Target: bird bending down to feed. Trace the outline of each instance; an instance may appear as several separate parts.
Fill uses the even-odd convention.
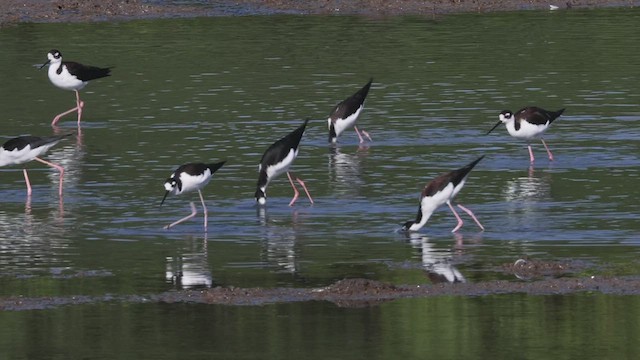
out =
[[[454,198],[463,187],[470,172],[484,157],[484,154],[477,159],[462,168],[448,172],[437,177],[427,184],[421,194],[417,217],[415,221],[409,221],[404,224],[402,228],[403,231],[417,231],[423,227],[435,210],[442,205],[447,204],[455,216],[458,222],[452,232],[456,232],[463,224],[462,220],[451,203]],[[472,211],[459,204],[457,206],[468,214],[483,231],[483,226],[474,215]]]
[[[526,107],[514,113],[508,110],[502,111],[499,116],[499,120],[493,128],[486,133],[489,134],[503,122],[506,126],[507,130],[510,135],[516,138],[527,140],[530,158],[530,162],[533,163],[535,159],[531,146],[530,141],[535,138],[540,138],[548,154],[549,160],[554,161],[553,155],[542,137],[543,133],[549,128],[550,124],[564,112],[564,108],[557,111],[550,111],[537,107]]]
[[[373,79],[371,78],[368,83],[354,94],[336,105],[331,112],[328,119],[329,135],[329,142],[336,143],[339,135],[352,126],[359,137],[360,143],[365,142],[361,134],[361,133],[367,137],[371,142],[372,140],[369,134],[365,130],[359,131],[355,124],[364,107],[364,103],[372,83]]]
[[[293,206],[299,195],[299,193],[288,170],[298,155],[300,142],[305,130],[309,119],[306,119],[302,125],[273,144],[266,150],[261,159],[259,166],[259,175],[256,188],[255,197],[256,201],[261,205],[266,204],[266,188],[273,179],[279,175],[286,172],[289,180],[294,191],[294,195],[288,206]],[[299,177],[295,180],[301,185],[310,201],[313,205],[313,201],[305,184]]]
[[[48,59],[41,67],[49,65],[48,76],[51,82],[57,87],[64,90],[71,90],[76,92],[76,107],[70,109],[55,116],[51,124],[53,127],[64,116],[73,112],[77,112],[78,125],[80,124],[84,103],[80,98],[79,91],[87,85],[89,81],[105,77],[110,76],[110,68],[102,68],[84,65],[79,63],[68,61],[63,61],[60,51],[53,49],[47,55]]]
[[[210,164],[198,163],[190,163],[182,165],[172,173],[170,177],[165,181],[164,186],[166,191],[164,196],[160,205],[162,205],[169,194],[174,195],[178,195],[187,192],[197,190],[203,207],[204,217],[204,231],[207,232],[208,218],[208,213],[201,190],[210,182],[214,173],[223,166],[226,161]],[[197,213],[194,202],[189,202],[193,213],[166,226],[165,229],[168,229],[174,226],[194,217]]]
[[[64,138],[71,135],[71,133],[62,135],[48,137],[22,136],[13,138],[5,142],[0,148],[0,167],[10,165],[27,163],[34,160],[55,168],[60,172],[59,181],[59,195],[62,196],[64,168],[61,166],[41,159],[40,157]],[[23,171],[25,181],[27,188],[27,195],[29,196],[33,193],[26,168]]]

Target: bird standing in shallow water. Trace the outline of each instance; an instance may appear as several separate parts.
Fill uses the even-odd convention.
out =
[[[60,135],[48,137],[22,136],[10,139],[3,144],[0,148],[0,167],[9,165],[26,163],[34,160],[55,168],[60,172],[59,180],[59,195],[62,196],[64,168],[61,166],[44,160],[39,157],[64,138],[73,134]],[[23,173],[27,189],[27,195],[29,196],[33,193],[26,168],[24,168]]]
[[[290,202],[289,206],[293,205],[299,196],[299,192],[296,187],[290,174],[289,169],[298,154],[299,148],[299,144],[306,128],[309,119],[306,119],[304,123],[294,131],[277,141],[268,148],[263,155],[259,165],[259,175],[255,197],[256,201],[261,205],[266,204],[266,189],[271,180],[281,174],[286,172],[289,180],[294,191],[294,196]],[[313,205],[313,201],[305,184],[299,177],[295,180],[301,185],[310,201]]]
[[[543,133],[549,128],[550,124],[564,112],[564,108],[557,111],[550,111],[537,107],[527,107],[518,110],[515,114],[508,110],[502,111],[499,116],[499,120],[493,128],[487,132],[488,136],[494,129],[502,123],[504,123],[510,135],[516,138],[527,140],[531,164],[535,160],[530,143],[530,139],[540,138],[548,154],[549,160],[554,161],[553,156],[547,145],[542,137]]]
[[[164,186],[166,191],[161,203],[161,206],[169,194],[174,195],[178,195],[182,193],[197,190],[203,207],[204,217],[204,231],[207,232],[208,218],[208,213],[201,190],[210,182],[214,173],[223,166],[226,161],[211,164],[197,163],[189,163],[181,166],[165,181]],[[168,229],[193,217],[197,214],[197,211],[194,202],[189,202],[193,213],[166,226],[165,229]]]
[[[85,87],[91,79],[92,80],[110,76],[110,68],[102,68],[83,65],[75,62],[63,61],[60,51],[53,49],[47,55],[48,59],[41,67],[49,65],[48,76],[51,82],[57,87],[61,89],[75,91],[76,95],[76,107],[68,110],[55,116],[51,124],[53,127],[64,116],[73,112],[77,111],[78,126],[80,124],[84,102],[80,100],[79,91]]]
[[[372,140],[369,134],[365,130],[359,131],[355,124],[364,106],[364,102],[367,96],[373,80],[372,78],[364,87],[348,98],[336,105],[331,112],[328,119],[329,135],[329,142],[336,143],[338,136],[352,125],[359,138],[361,144],[364,140],[361,133],[365,135],[371,142]]]
[[[404,231],[417,231],[425,225],[430,217],[436,209],[442,205],[447,204],[455,216],[458,222],[452,232],[456,232],[463,224],[462,220],[455,210],[451,203],[454,198],[463,187],[470,172],[484,157],[484,154],[477,159],[469,164],[461,168],[441,175],[429,182],[422,192],[416,220],[406,222],[401,229]],[[484,229],[471,210],[459,204],[457,206],[471,216],[471,217],[482,230]]]

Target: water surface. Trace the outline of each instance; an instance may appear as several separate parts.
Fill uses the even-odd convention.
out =
[[[378,19],[352,17],[290,16],[211,18],[87,24],[25,24],[0,30],[3,116],[0,133],[6,138],[23,134],[49,135],[52,116],[74,105],[74,94],[52,87],[44,70],[37,70],[51,48],[60,49],[67,60],[114,67],[112,77],[92,82],[81,94],[86,104],[81,132],[51,150],[47,158],[66,168],[64,201],[57,197],[57,173],[36,163],[29,164],[34,193],[27,201],[20,167],[0,168],[0,295],[51,296],[155,293],[184,287],[323,286],[346,277],[364,277],[397,283],[427,283],[422,269],[445,263],[454,266],[468,282],[511,277],[498,269],[524,255],[541,259],[576,259],[621,268],[637,266],[640,225],[637,221],[640,136],[637,29],[638,11],[614,10],[453,15],[434,20],[413,17]],[[286,319],[301,325],[314,313],[346,314],[353,320],[340,325],[318,315],[316,331],[327,333],[327,343],[336,344],[335,331],[361,337],[347,359],[363,353],[382,354],[394,350],[416,355],[422,344],[413,341],[415,308],[444,307],[421,315],[426,323],[452,327],[446,332],[424,328],[428,336],[464,344],[464,353],[509,354],[510,342],[484,338],[464,324],[478,320],[482,329],[505,316],[501,310],[514,298],[517,305],[530,306],[527,297],[400,301],[367,310],[340,310],[328,305],[302,304],[243,309],[223,307],[107,304],[1,315],[12,320],[20,330],[18,337],[37,338],[31,324],[50,321],[47,333],[69,328],[75,319],[96,333],[111,332],[103,347],[128,346],[126,331],[135,332],[141,322],[143,349],[165,349],[153,334],[174,327],[179,316],[210,318],[203,332],[225,312],[254,314],[233,318],[226,337],[245,347],[244,338],[266,333],[256,322],[282,326]],[[395,232],[403,222],[414,219],[421,189],[433,176],[465,165],[483,153],[487,156],[472,173],[458,200],[473,210],[487,230],[482,233],[468,217],[460,233],[450,234],[456,222],[446,207],[438,210],[418,237],[408,238]],[[258,162],[265,148],[308,118],[312,118],[293,172],[305,180],[316,202],[312,207],[303,196],[293,208],[287,206],[292,194],[285,176],[270,184],[268,207],[258,210],[253,203]],[[584,348],[580,342],[537,343],[547,329],[587,325],[590,312],[622,321],[627,315],[607,313],[612,303],[634,306],[635,298],[578,295],[565,298],[539,297],[535,303],[561,302],[558,307],[577,319],[566,324],[549,315],[549,324],[536,324],[544,306],[522,313],[524,323],[537,325],[538,336],[519,325],[533,355],[554,345],[567,351]],[[166,232],[162,227],[189,212],[188,201],[198,201],[194,194],[172,198],[160,208],[164,181],[180,163],[228,160],[204,192],[209,209],[209,234],[203,233],[201,216]],[[486,137],[502,109],[516,110],[526,105],[568,109],[545,136],[557,160],[549,162],[541,143],[533,142],[536,163],[531,168],[525,144],[510,137],[502,126]],[[359,147],[353,131],[345,132],[336,148],[327,144],[326,116],[335,104],[364,85],[371,76],[375,80],[359,123],[375,140],[367,147]],[[282,354],[287,334],[299,332],[291,327],[246,354]],[[297,349],[307,349],[317,332],[291,340]],[[2,347],[21,359],[27,352],[10,340]],[[73,117],[65,118],[57,132],[77,131]],[[407,336],[374,347],[386,332]],[[609,333],[609,326],[594,327],[592,339]],[[199,348],[194,344],[173,348],[168,355]],[[477,304],[487,302],[496,310],[491,317]],[[367,329],[380,327],[380,334],[366,338]],[[621,351],[632,351],[631,345],[619,344]],[[462,357],[445,349],[442,356]],[[123,350],[123,359],[138,356]]]

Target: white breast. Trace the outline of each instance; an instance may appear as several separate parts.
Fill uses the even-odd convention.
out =
[[[268,166],[266,170],[267,175],[267,179],[270,180],[278,176],[283,173],[287,172],[289,168],[292,164],[298,154],[298,150],[291,149],[285,158],[280,162],[276,164]]]
[[[344,119],[340,119],[336,120],[334,124],[336,135],[337,136],[338,136],[347,129],[355,125],[357,119],[363,108],[363,106],[360,106],[356,112]],[[329,117],[329,126],[331,121]]]
[[[204,173],[200,175],[191,175],[184,173],[180,174],[180,179],[182,183],[182,187],[181,191],[177,192],[176,191],[176,195],[181,193],[193,191],[201,189],[209,183],[212,177],[211,171],[207,168]]]
[[[50,144],[44,145],[34,149],[31,149],[31,145],[27,146],[20,150],[16,149],[9,151],[4,150],[4,148],[0,148],[0,166],[19,164],[25,163],[31,161],[36,157],[38,157],[47,152],[50,148],[57,143],[52,143]]]
[[[60,65],[58,64],[53,64],[49,66],[48,73],[49,78],[52,83],[57,87],[66,90],[79,90],[85,87],[87,83],[80,80],[68,72],[67,67],[62,64],[62,72],[58,75],[57,70]]]
[[[515,120],[509,121],[506,125],[507,130],[511,136],[522,139],[531,139],[539,136],[543,134],[547,130],[549,123],[542,125],[534,125],[529,123],[525,121],[521,121],[519,130],[515,130]]]

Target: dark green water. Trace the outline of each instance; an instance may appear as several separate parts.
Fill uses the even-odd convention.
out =
[[[29,165],[34,193],[26,202],[21,168],[0,168],[0,296],[44,296],[150,294],[189,286],[323,286],[346,277],[364,277],[396,283],[425,283],[423,270],[450,264],[470,282],[512,277],[495,269],[524,255],[541,260],[574,259],[621,269],[636,269],[640,239],[638,188],[640,143],[638,10],[624,10],[533,12],[450,16],[442,19],[269,16],[83,24],[26,24],[0,30],[2,92],[0,134],[7,138],[23,134],[49,135],[52,116],[74,105],[74,94],[56,89],[38,68],[52,47],[61,50],[66,59],[114,68],[112,77],[91,82],[82,93],[86,103],[81,134],[53,148],[46,158],[66,167],[64,202],[57,197],[57,174],[35,163]],[[563,297],[512,296],[405,300],[365,309],[341,309],[329,304],[293,304],[253,307],[109,303],[0,314],[1,358],[37,358],[36,354],[52,354],[50,358],[203,358],[334,358],[464,357],[541,358],[553,352],[555,358],[600,357],[638,353],[632,334],[636,334],[638,315],[622,310],[637,308],[638,298],[580,294]],[[394,232],[405,221],[414,218],[420,189],[436,175],[463,165],[481,154],[488,155],[473,172],[458,200],[475,211],[487,230],[481,233],[469,218],[458,235],[449,233],[456,223],[446,207],[437,212],[419,236],[408,239]],[[304,198],[289,209],[290,189],[284,176],[270,185],[267,211],[256,211],[253,198],[258,162],[264,149],[308,117],[312,119],[293,171],[305,180],[317,204],[310,207]],[[162,226],[187,214],[196,194],[172,198],[160,208],[164,180],[180,163],[222,159],[229,161],[204,192],[209,208],[209,235],[203,235],[201,216],[168,232]],[[532,144],[538,160],[530,169],[525,145],[510,137],[504,128],[485,137],[502,109],[516,110],[526,105],[568,109],[545,136],[557,160],[550,164],[540,143]],[[326,116],[333,106],[374,76],[375,81],[359,124],[375,139],[369,148],[359,149],[354,131],[346,132],[335,150],[327,146]],[[74,116],[61,121],[61,131],[76,130]]]
[[[222,358],[245,359],[267,358],[282,359],[370,359],[421,358],[466,359],[491,358],[522,359],[559,358],[635,358],[640,350],[635,337],[639,329],[638,297],[593,295],[543,296],[510,295],[478,298],[434,298],[423,300],[401,300],[369,308],[343,309],[327,303],[286,304],[255,307],[234,307],[215,305],[85,305],[45,311],[15,312],[1,312],[0,345],[5,359],[61,359],[78,358],[101,359],[201,359]]]

